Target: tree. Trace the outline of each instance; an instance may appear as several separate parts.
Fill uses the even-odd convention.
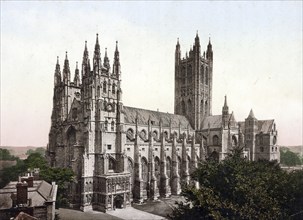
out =
[[[45,155],[45,148],[43,147],[39,147],[33,150],[34,149],[31,149],[27,150],[26,155],[28,155],[28,156],[33,153],[38,153],[42,155],[42,156]]]
[[[299,156],[299,155],[287,149],[285,150],[281,150],[280,153],[281,164],[288,166],[291,166],[302,165],[302,160]]]
[[[50,183],[50,184],[54,181],[58,185],[57,198],[57,205],[61,205],[66,203],[65,198],[68,198],[68,186],[73,180],[74,174],[72,170],[68,168],[54,168],[49,166],[45,158],[38,152],[34,152],[29,155],[28,158],[23,161],[22,160],[18,160],[16,165],[5,169],[4,169],[2,177],[1,175],[2,180],[0,186],[1,188],[5,186],[10,181],[16,181],[20,175],[24,174],[27,170],[35,168],[40,168],[40,178]]]
[[[0,148],[0,160],[6,160],[13,161],[18,159],[18,157],[16,157],[10,154],[9,150]]]
[[[265,161],[249,161],[242,158],[238,152],[235,152],[223,161],[219,163],[213,161],[209,161],[201,163],[195,173],[193,174],[193,178],[199,182],[200,188],[196,189],[192,186],[185,186],[182,190],[182,194],[186,199],[186,203],[179,203],[170,217],[172,219],[265,219],[281,219],[286,218],[302,210],[301,205],[303,193],[303,171],[288,173],[282,170],[277,162]]]

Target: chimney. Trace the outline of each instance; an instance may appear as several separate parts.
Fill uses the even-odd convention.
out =
[[[28,187],[33,187],[33,185],[34,177],[32,176],[27,176],[25,177],[21,177],[21,182],[27,181],[26,182],[28,185]]]
[[[28,198],[28,186],[27,182],[19,182],[16,184],[17,192],[17,205],[22,204],[27,204]]]

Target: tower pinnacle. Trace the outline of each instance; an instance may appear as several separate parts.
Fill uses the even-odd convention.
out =
[[[57,56],[57,61],[55,71],[54,78],[54,82],[55,86],[60,84],[61,82],[61,74],[59,62],[59,56]]]
[[[65,84],[69,84],[70,80],[70,73],[69,62],[68,58],[67,51],[66,52],[64,64],[63,71],[63,80]]]

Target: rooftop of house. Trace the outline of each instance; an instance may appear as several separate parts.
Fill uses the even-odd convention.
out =
[[[53,184],[50,184],[43,180],[36,180],[38,181],[33,181],[33,185],[32,187],[28,187],[28,199],[31,200],[29,207],[30,206],[31,207],[44,206],[46,202],[52,202],[56,200],[57,189],[57,185]],[[10,183],[0,190],[0,210],[7,209],[11,208],[13,204],[12,199],[12,194],[16,194],[17,192],[16,185],[19,181],[11,181]]]

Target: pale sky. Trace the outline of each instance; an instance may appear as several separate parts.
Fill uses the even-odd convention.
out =
[[[174,56],[176,41],[179,36],[183,56],[193,43],[196,32],[198,30],[202,47],[205,51],[210,35],[214,53],[213,94],[213,115],[221,114],[225,94],[227,95],[229,108],[235,115],[236,121],[244,121],[252,107],[257,119],[275,119],[278,131],[278,145],[302,145],[302,1],[275,2],[271,1],[261,2],[196,2],[83,2],[1,1],[1,138],[0,145],[23,146],[46,146],[50,127],[56,57],[60,57],[61,69],[65,53],[67,50],[72,74],[77,60],[81,63],[85,39],[92,59],[96,33],[98,33],[103,57],[106,46],[112,66],[115,41],[118,40],[121,60],[123,100],[124,105],[166,112],[173,112],[174,102]]]

